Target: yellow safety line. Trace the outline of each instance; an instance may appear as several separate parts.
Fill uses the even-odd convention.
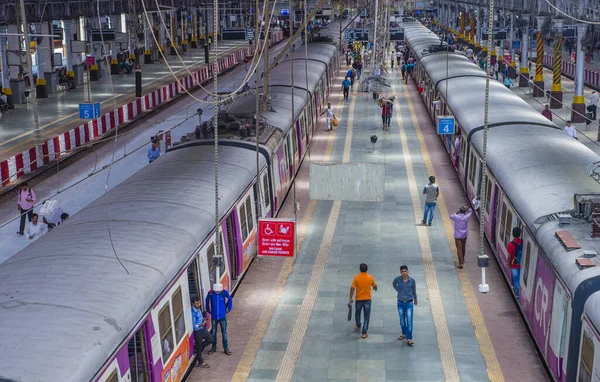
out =
[[[484,359],[488,376],[491,382],[499,382],[504,381],[504,377],[493,347],[490,337],[471,283],[465,270],[459,270],[457,274],[474,329],[475,335],[479,344],[480,350]],[[424,140],[422,132],[411,101],[410,97],[406,96],[413,123],[414,124],[421,151],[429,175],[436,175],[426,146]],[[454,242],[453,227],[443,198],[438,198],[438,205],[442,221],[449,247],[454,258],[457,259],[456,250]],[[408,87],[403,84],[404,91],[408,94]]]
[[[65,116],[60,118],[40,127],[42,130],[56,123],[79,115],[79,111]],[[19,135],[2,142],[3,146],[13,141],[34,133],[35,132],[31,131]],[[218,57],[228,54],[245,45],[237,45],[236,46],[218,54]],[[205,63],[200,63],[196,62],[188,66],[191,72],[194,67],[199,67],[198,69],[205,67]],[[164,80],[165,77],[161,77],[153,80],[143,85],[146,87],[158,81]],[[105,100],[98,103],[102,105],[113,102],[113,98],[109,98]],[[122,97],[127,96],[129,92],[121,93],[115,96],[114,99],[118,99]],[[180,69],[175,71],[176,76],[177,75],[185,71],[187,74],[186,68],[184,67]],[[64,126],[57,126],[52,129],[59,129]],[[172,74],[169,73],[167,77],[172,78]],[[135,99],[135,97],[128,97],[132,99]],[[153,92],[159,89],[154,89]],[[120,107],[125,105],[121,105]]]
[[[285,260],[282,268],[274,285],[274,298],[270,298],[263,310],[249,340],[245,350],[232,377],[231,381],[238,382],[246,381],[251,371],[254,360],[269,326],[283,293],[285,284],[292,271],[295,259],[290,258]],[[299,240],[297,248],[301,248],[306,236],[311,221],[317,206],[317,200],[310,200],[302,223],[298,229],[298,236]],[[328,162],[331,157],[335,135],[335,131],[329,132],[327,145],[324,156],[323,162]],[[343,96],[341,99],[337,106],[341,106],[343,101]]]
[[[284,286],[292,270],[294,260],[288,257],[285,261],[277,279],[274,284],[274,294],[273,298],[269,298],[264,308],[252,333],[245,350],[231,380],[243,382],[247,379],[260,346],[269,326],[271,320],[279,303],[284,290]],[[297,248],[301,248],[317,205],[317,200],[311,200],[308,205],[303,221],[299,228],[298,236],[299,240]]]
[[[419,242],[421,249],[421,254],[427,288],[433,321],[437,336],[438,347],[440,352],[442,369],[446,381],[460,381],[457,367],[446,319],[440,291],[434,263],[427,232],[427,227],[420,224],[416,226]],[[402,113],[398,109],[396,122],[398,126],[402,146],[403,156],[407,173],[407,176],[415,221],[422,221],[422,211],[420,203],[420,197],[408,145],[406,133],[403,122]],[[411,114],[414,120],[414,110],[410,109]],[[426,150],[423,155],[427,155]]]
[[[334,201],[329,217],[324,235],[315,264],[313,268],[306,292],[305,293],[298,317],[294,325],[290,339],[282,360],[276,380],[279,382],[287,382],[291,381],[295,370],[297,360],[302,346],[308,323],[316,301],[319,288],[323,278],[325,268],[340,212],[341,206],[341,201]],[[354,113],[356,102],[355,97],[352,97],[346,129],[346,135],[344,148],[343,163],[348,163],[350,159],[351,143],[354,120]]]

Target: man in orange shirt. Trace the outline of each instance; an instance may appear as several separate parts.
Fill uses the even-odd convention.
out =
[[[362,338],[368,338],[368,330],[371,308],[371,287],[377,292],[377,285],[373,277],[367,273],[368,267],[366,263],[360,263],[360,273],[354,277],[350,290],[349,304],[352,304],[355,290],[356,290],[355,315],[355,328],[357,332],[361,330],[361,325],[360,321],[361,317],[361,313],[364,308],[364,319],[362,327]]]

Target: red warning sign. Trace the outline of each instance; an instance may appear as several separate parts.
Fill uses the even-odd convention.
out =
[[[295,242],[295,221],[283,219],[259,219],[259,226],[258,249],[258,255],[267,256],[279,256],[290,257],[294,256]]]

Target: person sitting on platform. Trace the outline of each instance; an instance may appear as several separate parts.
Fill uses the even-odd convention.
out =
[[[45,224],[39,223],[39,219],[38,214],[34,213],[31,221],[28,225],[26,229],[26,234],[29,239],[35,241],[46,233],[47,229]]]

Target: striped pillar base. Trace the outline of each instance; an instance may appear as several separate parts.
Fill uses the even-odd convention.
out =
[[[586,110],[585,101],[583,96],[574,96],[572,105],[571,120],[574,123],[578,123],[585,122],[585,116]]]

